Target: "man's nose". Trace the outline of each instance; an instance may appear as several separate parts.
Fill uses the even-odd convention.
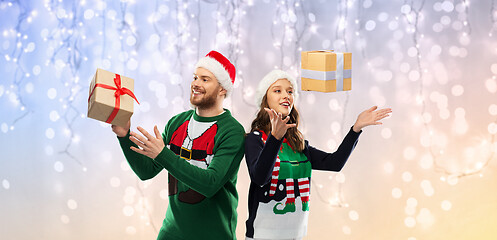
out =
[[[191,84],[192,88],[193,87],[199,86],[199,79],[194,79]]]

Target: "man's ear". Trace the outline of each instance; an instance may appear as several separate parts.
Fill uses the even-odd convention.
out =
[[[227,90],[222,87],[221,86],[219,93],[220,96],[224,95],[225,99],[227,96]]]

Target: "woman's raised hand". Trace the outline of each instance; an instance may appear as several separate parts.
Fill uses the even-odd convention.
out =
[[[287,124],[291,117],[287,116],[284,119],[281,113],[277,113],[274,109],[264,108],[267,113],[269,114],[271,125],[271,135],[272,135],[279,140],[280,140],[285,136],[287,129],[291,128],[292,127],[296,127],[295,123],[291,124]]]
[[[392,113],[392,112],[391,108],[386,108],[377,110],[378,106],[374,106],[369,109],[366,110],[359,114],[355,123],[353,127],[353,131],[358,132],[360,132],[362,128],[363,128],[370,125],[379,125],[383,123],[379,121],[391,115],[388,114]]]

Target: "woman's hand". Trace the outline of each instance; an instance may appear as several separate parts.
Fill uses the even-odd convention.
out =
[[[391,108],[386,108],[378,110],[377,111],[377,106],[370,107],[372,108],[366,110],[359,114],[355,123],[353,127],[353,131],[358,132],[360,132],[362,128],[363,128],[370,125],[378,125],[382,124],[380,120],[385,118],[386,117],[391,116],[388,114],[392,112]]]
[[[276,139],[280,140],[283,138],[286,133],[287,129],[288,129],[292,127],[296,127],[295,123],[291,124],[287,124],[287,123],[290,119],[288,115],[284,120],[283,117],[281,113],[277,113],[274,109],[264,108],[267,113],[269,114],[271,125],[271,135],[273,135]]]

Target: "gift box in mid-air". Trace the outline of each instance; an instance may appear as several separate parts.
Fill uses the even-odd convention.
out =
[[[352,84],[351,74],[352,68],[352,53],[342,53],[334,52],[331,50],[320,50],[318,51],[305,51],[301,52],[301,86],[302,90],[307,91],[333,92],[340,91],[346,91],[351,90]]]

